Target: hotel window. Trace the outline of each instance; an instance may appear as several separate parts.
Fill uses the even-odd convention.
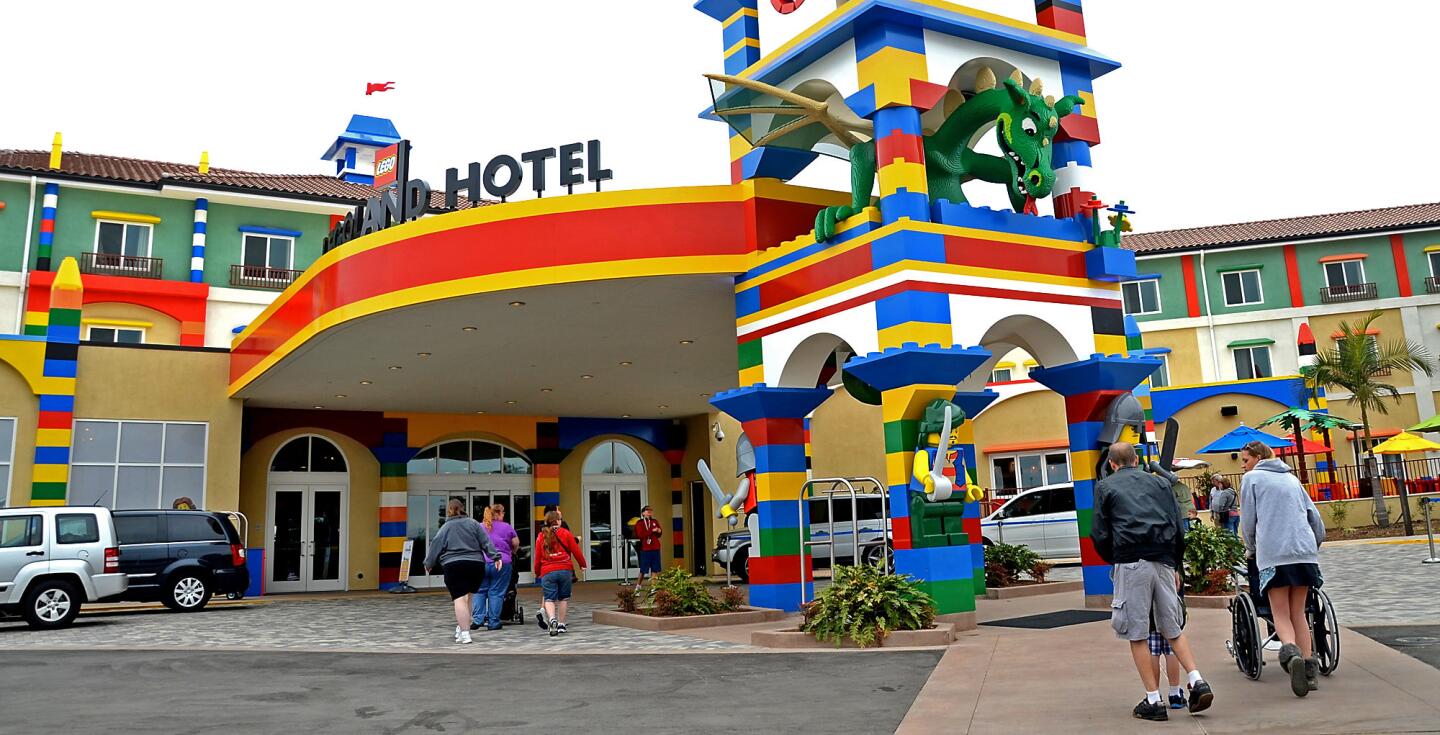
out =
[[[991,377],[989,382],[994,383],[1000,383],[1012,381],[1012,369],[1007,367],[1008,368],[998,368],[992,371]]]
[[[291,268],[294,239],[290,237],[256,234],[245,234],[243,242],[243,257],[242,264],[249,267],[264,267],[287,270]]]
[[[1168,357],[1165,355],[1158,355],[1161,361],[1160,365],[1150,377],[1150,384],[1152,388],[1163,388],[1170,386],[1170,379],[1168,373]]]
[[[1237,379],[1242,380],[1273,377],[1270,355],[1270,348],[1267,344],[1259,346],[1237,347],[1232,349],[1235,365]]]
[[[1159,313],[1161,309],[1158,285],[1158,280],[1151,279],[1140,281],[1122,283],[1123,306],[1125,314],[1138,315],[1143,315]]]
[[[1363,260],[1356,259],[1324,263],[1327,286],[1334,290],[1345,290],[1349,288],[1358,287],[1365,282]]]
[[[115,509],[170,508],[180,497],[188,497],[204,508],[208,424],[203,423],[101,420],[75,420],[72,443],[71,460],[70,503],[78,505],[101,505]]]
[[[1008,495],[1020,490],[1070,481],[1068,452],[1063,450],[995,456],[990,456],[992,466],[991,479],[992,488]]]
[[[13,458],[15,427],[16,419],[12,417],[0,418],[0,507],[6,507],[8,503]]]
[[[1225,306],[1243,306],[1263,303],[1263,295],[1260,279],[1260,272],[1257,268],[1225,272],[1221,274],[1225,302]]]
[[[88,326],[85,340],[92,342],[120,344],[144,344],[145,329],[141,328],[131,328],[103,326]]]
[[[152,227],[150,224],[99,220],[97,224],[95,253],[122,256],[133,256],[148,257],[150,253],[150,244]]]
[[[1435,250],[1427,252],[1427,257],[1430,271],[1431,278],[1440,277],[1440,250]]]

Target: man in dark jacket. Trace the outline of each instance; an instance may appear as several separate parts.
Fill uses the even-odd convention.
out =
[[[1119,638],[1129,641],[1132,655],[1147,695],[1132,711],[1136,718],[1161,721],[1168,719],[1168,706],[1160,695],[1157,671],[1153,668],[1147,641],[1152,628],[1162,633],[1187,673],[1190,688],[1189,709],[1193,714],[1209,707],[1214,698],[1210,687],[1200,675],[1182,629],[1184,616],[1179,590],[1184,541],[1181,516],[1169,483],[1139,469],[1136,451],[1129,443],[1119,442],[1110,446],[1107,461],[1113,473],[1098,483],[1095,495],[1091,536],[1096,552],[1113,567],[1112,626]]]

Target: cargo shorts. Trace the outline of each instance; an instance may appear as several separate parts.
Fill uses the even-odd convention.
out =
[[[1117,564],[1112,567],[1114,594],[1112,602],[1112,626],[1118,638],[1130,641],[1146,641],[1152,630],[1159,632],[1165,639],[1172,640],[1180,636],[1184,623],[1184,608],[1177,589],[1176,571],[1162,562],[1142,561]]]

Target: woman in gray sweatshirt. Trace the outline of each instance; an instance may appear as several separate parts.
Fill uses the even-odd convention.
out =
[[[455,643],[471,644],[469,627],[472,623],[471,594],[478,590],[485,576],[485,564],[493,564],[498,571],[502,565],[502,560],[481,523],[466,515],[463,501],[453,497],[447,504],[447,520],[432,539],[424,561],[424,566],[427,576],[437,564],[443,569],[445,585],[452,598],[457,625],[455,631]]]
[[[1317,688],[1318,663],[1313,654],[1311,636],[1305,609],[1310,588],[1322,586],[1323,581],[1318,563],[1318,549],[1325,536],[1325,529],[1318,511],[1303,487],[1285,463],[1275,458],[1272,449],[1257,440],[1242,448],[1241,459],[1245,470],[1241,490],[1241,532],[1249,556],[1253,557],[1259,570],[1259,590],[1251,591],[1268,597],[1278,638],[1281,642],[1280,664],[1291,676],[1292,691],[1300,697]]]

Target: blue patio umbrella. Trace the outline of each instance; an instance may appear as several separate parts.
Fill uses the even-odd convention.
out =
[[[1258,440],[1273,448],[1279,448],[1288,446],[1292,443],[1287,439],[1266,433],[1242,424],[1213,441],[1206,446],[1198,450],[1198,453],[1231,453],[1240,451],[1249,442]]]

